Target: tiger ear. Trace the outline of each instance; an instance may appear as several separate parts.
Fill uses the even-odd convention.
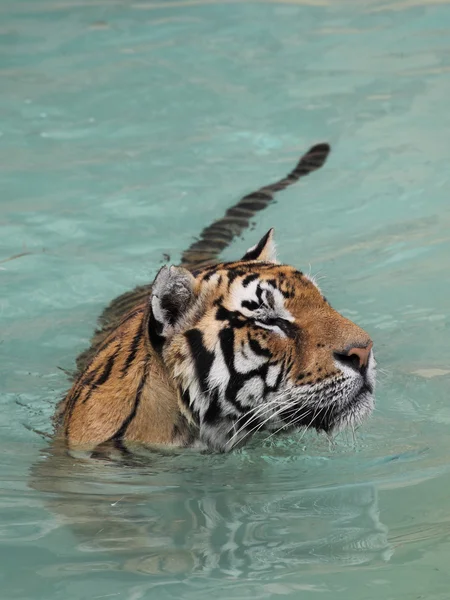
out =
[[[177,328],[183,320],[188,310],[191,306],[195,298],[194,289],[195,280],[192,274],[182,267],[169,266],[165,266],[160,269],[157,275],[152,286],[150,301],[151,307],[151,312],[149,322],[149,330],[150,340],[155,347],[159,346],[176,332]]]
[[[272,227],[267,233],[258,243],[258,244],[248,249],[242,260],[247,261],[256,260],[260,261],[269,262],[277,262],[276,257],[276,249],[274,239],[274,230]]]

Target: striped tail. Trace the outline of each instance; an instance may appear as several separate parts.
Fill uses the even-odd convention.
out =
[[[330,151],[330,145],[323,143],[314,146],[301,158],[294,170],[284,178],[247,195],[231,208],[226,211],[225,216],[211,224],[202,231],[199,239],[192,244],[182,255],[181,266],[192,270],[202,266],[216,262],[220,254],[243,230],[249,226],[250,219],[259,211],[263,210],[273,201],[275,193],[283,190],[305,176],[323,166]],[[132,308],[146,300],[151,289],[151,284],[146,284],[135,288],[112,300],[99,317],[99,327],[95,332],[92,338],[90,347],[80,354],[76,360],[78,372],[83,371],[88,363],[111,331],[116,328],[122,319]]]
[[[250,219],[258,212],[266,208],[273,200],[276,193],[295,183],[301,178],[318,169],[324,165],[330,151],[330,145],[322,143],[314,146],[300,159],[294,170],[285,177],[277,182],[263,187],[245,196],[236,204],[227,210],[224,216],[205,228],[200,235],[200,239],[194,242],[182,255],[182,266],[191,269],[197,268],[213,262],[218,259],[219,254],[238,236],[249,226]]]

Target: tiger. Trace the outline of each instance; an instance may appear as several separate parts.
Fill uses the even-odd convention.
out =
[[[204,231],[201,238],[183,254],[181,266],[162,266],[150,286],[143,286],[113,301],[100,320],[102,327],[94,336],[90,349],[79,357],[77,364],[80,371],[67,395],[58,406],[55,417],[56,436],[70,451],[81,449],[96,457],[112,449],[130,455],[139,448],[193,448],[211,452],[226,453],[243,446],[259,431],[273,435],[302,428],[330,434],[345,428],[358,426],[373,412],[376,371],[373,343],[367,332],[332,308],[313,278],[292,266],[278,262],[272,228],[237,261],[216,262],[216,257],[249,223],[251,216],[269,204],[276,193],[324,164],[330,150],[328,144],[318,144],[302,157],[297,166],[288,176],[245,197],[227,212],[225,216]]]

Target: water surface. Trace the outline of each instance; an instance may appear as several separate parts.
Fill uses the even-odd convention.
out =
[[[17,0],[0,4],[0,153],[1,177],[0,220],[0,530],[2,598],[77,600],[81,598],[167,599],[323,598],[353,600],[447,600],[450,555],[449,314],[450,201],[449,194],[450,3],[420,0],[196,1]],[[69,385],[65,373],[88,342],[101,308],[117,294],[152,279],[167,253],[174,264],[197,234],[243,194],[288,171],[311,144],[328,140],[334,148],[326,167],[286,191],[224,255],[237,258],[271,226],[275,226],[281,259],[317,274],[331,304],[367,329],[374,338],[380,370],[376,413],[355,437],[342,435],[334,446],[313,434],[254,440],[247,449],[225,456],[151,454],[134,466],[47,458],[45,440],[32,430],[49,431],[54,405]]]

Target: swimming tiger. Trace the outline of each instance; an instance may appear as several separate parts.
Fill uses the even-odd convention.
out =
[[[372,412],[375,381],[375,361],[370,337],[366,332],[333,309],[312,279],[295,268],[277,261],[272,229],[238,261],[213,263],[219,252],[246,226],[251,215],[268,204],[275,193],[323,165],[330,147],[321,143],[310,150],[287,177],[244,198],[221,219],[204,231],[201,239],[183,254],[182,266],[162,266],[151,286],[144,286],[115,300],[102,316],[102,329],[96,333],[90,350],[79,357],[78,364],[81,371],[57,412],[57,437],[64,440],[69,449],[81,448],[98,455],[112,447],[126,454],[139,446],[195,447],[220,452],[227,452],[246,443],[258,430],[273,433],[302,427],[328,432],[359,424]]]

